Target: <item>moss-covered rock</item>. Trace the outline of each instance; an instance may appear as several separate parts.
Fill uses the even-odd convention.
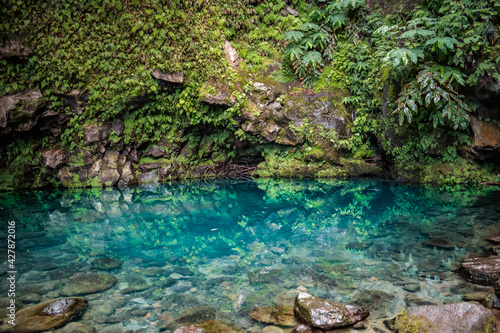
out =
[[[404,310],[396,317],[395,326],[398,333],[437,333],[448,332],[461,333],[478,332],[491,333],[496,332],[496,318],[490,310],[479,304],[474,302],[465,302],[463,303],[455,303],[451,304],[422,306],[409,308]]]

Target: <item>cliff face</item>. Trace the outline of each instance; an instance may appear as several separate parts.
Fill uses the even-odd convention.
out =
[[[376,113],[366,116],[351,101],[361,98],[340,81],[349,81],[341,64],[333,62],[325,68],[314,87],[306,88],[279,60],[284,49],[283,33],[301,24],[299,16],[310,9],[310,5],[302,1],[275,1],[250,3],[218,1],[136,3],[131,1],[103,5],[90,2],[85,5],[69,0],[60,4],[40,4],[34,1],[1,9],[6,19],[1,28],[0,60],[5,69],[0,72],[0,189],[33,188],[51,185],[69,187],[114,186],[182,179],[224,176],[297,177],[348,177],[371,176],[418,182],[497,182],[500,130],[495,122],[500,116],[496,107],[500,94],[496,80],[471,92],[467,98],[477,100],[479,112],[471,118],[470,134],[471,146],[463,146],[452,163],[441,158],[453,139],[445,133],[433,133],[433,149],[426,153],[434,159],[425,165],[416,160],[406,163],[399,162],[390,155],[412,142],[412,133],[396,125],[390,115],[401,86],[388,71],[379,72],[373,97]],[[416,5],[414,1],[384,3],[367,1],[367,13],[393,13],[402,9],[409,10]]]

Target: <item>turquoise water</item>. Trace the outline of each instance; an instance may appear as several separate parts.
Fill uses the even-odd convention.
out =
[[[370,319],[374,321],[392,317],[406,306],[460,301],[465,293],[489,289],[465,283],[452,269],[465,255],[487,253],[489,246],[483,238],[497,234],[500,226],[500,192],[492,188],[452,190],[417,187],[391,182],[365,180],[361,181],[326,181],[223,180],[155,185],[120,189],[98,189],[16,193],[0,193],[1,244],[6,248],[7,221],[16,221],[16,241],[17,297],[24,307],[62,296],[64,287],[79,273],[101,272],[114,275],[118,281],[111,289],[86,295],[90,306],[80,321],[96,328],[98,332],[112,331],[153,332],[173,328],[170,320],[190,309],[207,306],[213,309],[217,318],[246,331],[259,332],[264,325],[250,318],[247,312],[255,307],[276,304],[292,304],[298,290],[306,290],[323,298],[365,305],[371,313]],[[117,258],[123,262],[122,266],[108,272],[92,268],[92,261],[101,257]],[[0,285],[0,302],[3,308],[7,301],[7,282]],[[1,276],[7,272],[6,251],[2,250]]]

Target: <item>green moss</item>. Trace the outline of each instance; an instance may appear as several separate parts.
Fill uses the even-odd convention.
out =
[[[425,333],[429,331],[421,322],[416,319],[410,318],[408,311],[404,308],[396,317],[395,326],[398,333]]]

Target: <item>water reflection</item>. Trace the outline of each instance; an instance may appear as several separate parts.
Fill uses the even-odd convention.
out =
[[[104,297],[125,297],[117,308],[108,309],[110,321],[90,310],[83,320],[95,327],[135,327],[139,330],[169,329],[164,314],[203,304],[212,307],[219,316],[230,320],[245,330],[260,324],[248,318],[247,311],[256,306],[291,302],[297,290],[306,289],[326,298],[363,303],[377,298],[380,302],[368,305],[376,319],[393,315],[406,305],[459,300],[463,292],[469,290],[450,269],[465,255],[485,251],[484,234],[499,227],[499,193],[492,188],[444,190],[377,181],[299,181],[257,180],[253,181],[198,181],[116,189],[94,189],[0,194],[2,233],[6,232],[6,221],[15,220],[18,227],[18,262],[23,272],[19,287],[27,289],[35,280],[44,285],[38,297],[24,301],[25,305],[57,297],[74,274],[96,270],[89,264],[99,256],[123,260],[123,266],[111,272],[118,280],[117,286],[100,293],[89,295],[91,307]],[[134,315],[134,310],[151,307],[148,318]],[[128,309],[127,315],[118,317],[118,308]]]

